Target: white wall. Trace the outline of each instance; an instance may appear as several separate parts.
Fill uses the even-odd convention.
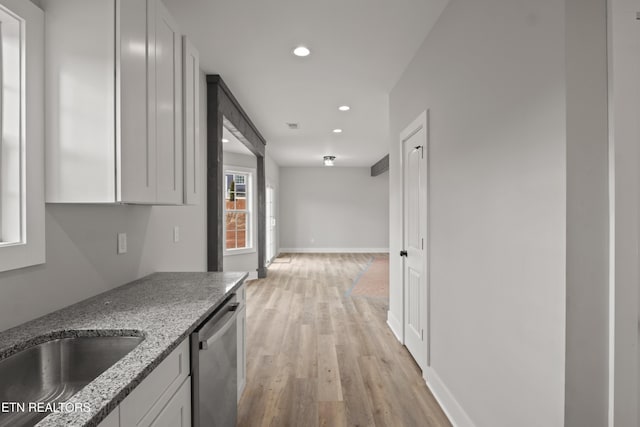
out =
[[[280,243],[282,252],[301,251],[362,251],[369,252],[386,251],[388,247],[388,224],[389,182],[387,173],[374,177],[370,177],[370,168],[349,168],[333,167],[301,168],[281,167],[280,172]]]
[[[429,383],[457,425],[493,427],[562,426],[564,421],[566,171],[565,140],[565,2],[514,0],[452,0],[390,95],[390,251],[396,254],[401,248],[401,209],[400,132],[423,111],[430,108],[430,262],[431,310],[430,315],[431,365],[426,374]],[[391,256],[390,321],[402,319],[401,258]]]
[[[153,265],[155,271],[205,271],[207,267],[207,247],[206,230],[207,224],[206,209],[207,185],[206,181],[207,159],[207,146],[206,141],[207,133],[206,122],[207,94],[206,75],[202,71],[200,77],[200,148],[199,168],[200,172],[200,191],[198,204],[191,206],[155,206],[151,207],[148,230],[146,237],[145,257],[144,261],[148,264]],[[174,242],[174,226],[179,227],[179,242]]]
[[[47,261],[44,265],[0,273],[0,331],[11,327],[136,279],[154,271],[181,270],[205,271],[206,267],[206,243],[205,214],[206,181],[204,171],[201,175],[202,201],[198,206],[175,207],[64,205],[48,204],[46,208],[46,239]],[[202,73],[201,78],[201,140],[202,166],[206,158],[206,84]],[[118,232],[126,232],[128,237],[128,253],[121,255],[116,254]],[[173,244],[173,225],[181,226],[180,243]]]

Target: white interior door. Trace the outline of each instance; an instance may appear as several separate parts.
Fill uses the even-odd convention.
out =
[[[403,266],[404,280],[404,339],[405,345],[423,371],[428,364],[427,357],[428,351],[427,347],[428,337],[427,323],[428,319],[427,264],[427,219],[426,206],[427,188],[426,169],[427,143],[426,114],[424,114],[401,134],[403,154],[403,250],[401,254],[404,258]]]

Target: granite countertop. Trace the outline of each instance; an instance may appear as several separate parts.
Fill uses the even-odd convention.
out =
[[[0,360],[26,348],[57,338],[78,336],[117,335],[142,335],[145,339],[133,350],[71,398],[68,403],[89,404],[90,410],[86,412],[60,413],[51,414],[36,425],[40,427],[77,426],[96,426],[174,349],[203,321],[207,318],[228,295],[238,288],[248,274],[237,272],[210,272],[206,273],[156,273],[0,333]]]

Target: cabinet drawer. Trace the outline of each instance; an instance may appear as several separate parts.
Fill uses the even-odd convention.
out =
[[[190,374],[189,343],[188,337],[162,362],[158,365],[150,375],[138,385],[120,405],[120,412],[121,426],[149,426],[179,388],[185,381]]]
[[[120,425],[119,412],[119,407],[116,407],[105,419],[98,424],[98,427],[119,427]]]

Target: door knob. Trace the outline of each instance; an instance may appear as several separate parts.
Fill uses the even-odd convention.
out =
[[[405,250],[401,250],[400,252],[400,256],[405,257],[409,256],[408,255],[408,252]]]

